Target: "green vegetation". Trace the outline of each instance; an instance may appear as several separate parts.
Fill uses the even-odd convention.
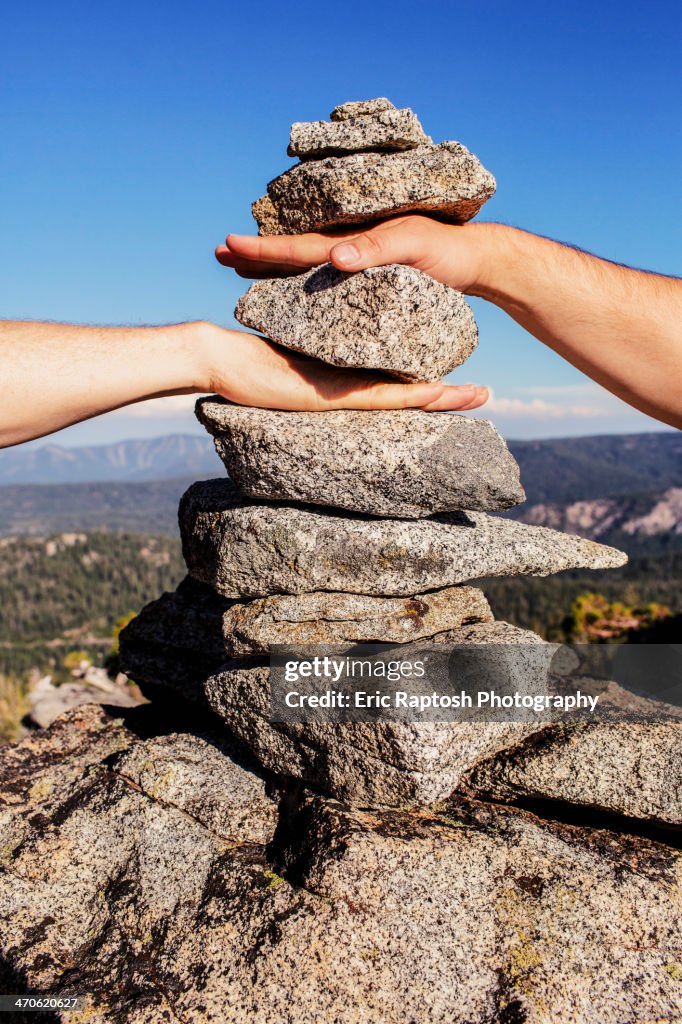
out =
[[[496,617],[535,631],[548,640],[562,642],[573,640],[579,643],[580,623],[580,602],[585,603],[586,595],[599,595],[606,605],[616,603],[645,620],[648,607],[663,606],[674,614],[682,611],[682,552],[673,552],[662,556],[636,558],[623,568],[596,572],[573,570],[545,578],[488,579],[481,584],[490,602]],[[659,642],[674,642],[672,637]]]
[[[186,477],[166,480],[132,483],[116,483],[112,482],[67,484],[19,485],[0,486],[0,536],[42,536],[71,531],[121,531],[131,533],[149,533],[177,536],[177,511],[180,497],[195,478]]]
[[[16,678],[33,669],[54,672],[66,667],[63,660],[80,654],[98,665],[116,648],[118,632],[134,613],[165,590],[174,589],[185,574],[179,540],[169,537],[104,533],[59,535],[45,539],[9,538],[0,543],[0,672]]]
[[[29,710],[28,687],[25,679],[11,676],[0,675],[0,743],[12,742],[20,738],[22,734],[22,720]]]

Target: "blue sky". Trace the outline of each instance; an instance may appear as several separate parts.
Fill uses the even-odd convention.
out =
[[[382,95],[415,109],[433,138],[462,140],[496,174],[499,192],[481,214],[579,245],[609,258],[667,273],[682,273],[679,228],[682,143],[679,125],[681,20],[679,3],[587,2],[388,3],[296,4],[176,3],[121,0],[115,5],[32,3],[4,5],[0,38],[0,216],[0,316],[98,323],[154,323],[203,318],[230,325],[233,305],[246,285],[213,262],[212,250],[228,230],[253,231],[249,208],[268,180],[292,164],[285,154],[290,121],[324,118],[339,101]],[[488,414],[509,437],[532,437],[661,429],[659,425],[617,402],[530,337],[499,311],[476,299],[480,348],[456,379],[489,384],[495,395]],[[176,399],[130,412],[119,412],[55,435],[62,444],[80,444],[197,429],[187,401]]]

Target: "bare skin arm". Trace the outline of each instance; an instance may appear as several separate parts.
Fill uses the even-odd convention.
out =
[[[93,416],[143,400],[174,394],[217,392],[237,403],[277,409],[387,408],[472,409],[487,399],[487,389],[468,385],[402,384],[375,374],[335,368],[279,348],[259,336],[199,322],[160,327],[124,328],[90,327],[47,323],[0,321],[0,366],[2,374],[2,401],[0,405],[0,448],[38,437]]]
[[[623,267],[550,240],[514,228],[488,223],[449,226],[420,215],[393,219],[361,233],[260,237],[231,235],[215,252],[220,262],[247,277],[289,273],[330,260],[340,269],[352,271],[390,263],[407,263],[466,293],[482,297],[503,309],[534,336],[620,398],[644,412],[674,426],[682,428],[682,281]]]

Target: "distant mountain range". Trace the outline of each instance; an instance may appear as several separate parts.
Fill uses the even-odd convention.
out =
[[[111,530],[160,534],[177,533],[177,504],[182,493],[193,480],[225,475],[209,436],[173,435],[157,439],[123,442],[113,445],[71,449],[50,445],[32,450],[19,447],[0,452],[0,537],[17,534],[32,535],[76,531]],[[673,432],[509,442],[519,463],[528,501],[508,514],[515,518],[576,533],[621,547],[636,555],[682,549],[682,434]]]
[[[215,452],[211,438],[206,435],[175,434],[157,438],[125,441],[108,445],[68,448],[52,444],[36,448],[18,446],[0,451],[0,485],[17,484],[67,484],[111,481],[127,482],[166,479],[189,476],[198,478],[220,474],[222,466]]]

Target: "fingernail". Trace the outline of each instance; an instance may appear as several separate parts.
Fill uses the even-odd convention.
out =
[[[357,247],[351,243],[343,243],[334,247],[332,251],[334,257],[339,263],[352,264],[357,262],[360,258],[360,253]]]

